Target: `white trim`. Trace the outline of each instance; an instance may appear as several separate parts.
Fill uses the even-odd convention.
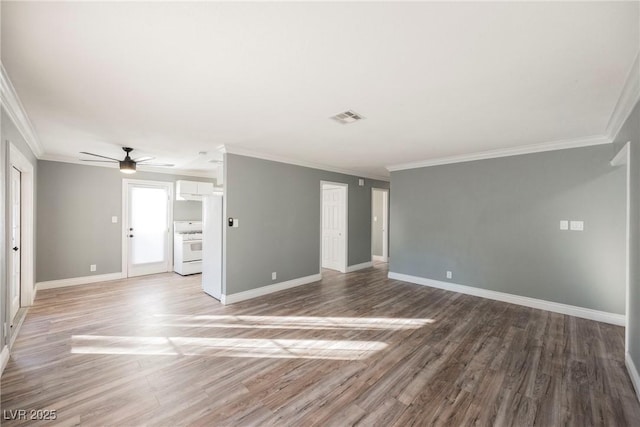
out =
[[[613,141],[615,139],[640,98],[640,52],[636,54],[633,64],[628,73],[621,93],[617,101],[606,128],[607,133]]]
[[[103,282],[117,280],[125,278],[122,272],[116,272],[118,273],[113,273],[89,276],[55,280],[40,282],[36,283],[36,290],[38,291],[46,289],[50,289],[89,284],[99,282]]]
[[[547,142],[515,147],[477,152],[432,159],[395,165],[387,166],[387,170],[391,171],[396,171],[426,167],[449,164],[504,157],[527,154],[590,146],[612,143],[612,139],[605,135],[598,135],[588,137]]]
[[[627,316],[630,311],[630,250],[631,238],[630,234],[631,216],[631,163],[631,152],[631,142],[629,141],[619,151],[610,162],[612,167],[626,166],[626,205],[625,256],[625,312]],[[625,325],[625,351],[629,351],[629,342],[630,338],[628,325]]]
[[[2,104],[7,112],[9,116],[33,153],[38,158],[42,155],[44,151],[35,131],[11,81],[3,65],[0,62],[0,96]]]
[[[346,169],[339,168],[327,165],[293,159],[285,157],[257,152],[233,146],[225,145],[220,148],[221,152],[225,153],[250,157],[276,162],[290,164],[315,169],[339,173],[347,175],[387,182],[391,181],[389,177],[364,173]]]
[[[374,261],[387,262],[387,259],[383,256],[376,255],[372,255],[372,260]]]
[[[323,202],[324,204],[323,190],[325,186],[332,186],[344,188],[345,194],[344,206],[345,210],[344,215],[345,232],[344,245],[344,256],[342,266],[338,269],[342,273],[348,273],[348,257],[349,235],[348,226],[349,212],[348,208],[349,204],[348,202],[349,194],[349,185],[344,183],[325,181],[320,181],[320,259],[320,269],[319,274],[321,274],[323,268],[322,256],[323,250],[322,246],[323,238],[323,217],[324,213]]]
[[[35,268],[34,259],[35,237],[34,239],[35,197],[34,167],[17,147],[12,143],[8,141],[10,148],[10,154],[9,165],[18,169],[21,173],[21,216],[20,220],[21,236],[21,286],[20,307],[27,307],[33,304],[34,296],[33,292],[34,286],[34,270]]]
[[[625,235],[625,312],[628,324],[630,309],[630,280],[631,256],[630,252],[631,248],[631,174],[631,144],[629,140],[612,160],[610,165],[615,166],[624,164],[626,167],[626,207],[625,211],[626,215],[625,228],[626,226]],[[629,325],[625,323],[625,351],[629,351],[630,334],[629,333]]]
[[[0,374],[1,376],[9,360],[10,354],[9,349],[7,345],[5,345],[2,350],[0,354]]]
[[[201,177],[202,178],[215,179],[217,173],[214,169],[210,172],[202,171],[184,170],[172,168],[166,168],[138,165],[137,172],[159,173],[168,175],[179,176]],[[57,155],[45,154],[39,157],[39,160],[58,162],[74,164],[93,167],[99,167],[115,169],[119,169],[119,165],[116,163],[98,163],[84,162],[78,159],[70,157]],[[129,176],[136,176],[133,174]]]
[[[475,287],[446,282],[398,273],[393,272],[389,272],[388,277],[391,279],[403,281],[416,284],[480,297],[514,304],[583,318],[621,326],[625,326],[625,316],[620,314],[606,312],[559,303],[501,292],[483,289]]]
[[[630,353],[626,352],[625,355],[625,363],[630,376],[630,378],[635,389],[637,398],[640,402],[640,375],[634,363]]]
[[[320,273],[312,275],[274,284],[246,291],[228,295],[221,295],[221,303],[225,305],[231,304],[251,299],[273,293],[299,286],[320,281],[322,278]]]
[[[372,267],[374,262],[371,261],[367,262],[354,265],[348,266],[346,270],[347,273],[353,272],[371,267]]]
[[[127,236],[129,234],[127,229],[129,220],[128,184],[139,185],[144,185],[167,188],[169,200],[168,207],[169,211],[168,216],[167,232],[168,234],[166,254],[167,258],[167,269],[165,272],[173,272],[173,258],[172,254],[173,248],[173,232],[171,228],[173,225],[174,202],[175,198],[174,193],[174,183],[166,181],[159,181],[122,178],[122,211],[121,222],[122,226],[121,243],[121,252],[122,256],[121,263],[121,270],[124,278],[129,277],[129,273],[128,254],[129,248]]]

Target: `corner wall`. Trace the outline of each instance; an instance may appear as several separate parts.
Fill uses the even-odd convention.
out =
[[[618,314],[625,313],[625,256],[626,172],[621,168],[612,168],[609,162],[616,153],[614,145],[609,144],[597,146],[531,154],[391,172],[393,195],[391,199],[391,272],[452,283]],[[584,220],[585,231],[559,231],[559,220]],[[446,279],[446,270],[453,271],[452,279]]]
[[[320,250],[321,180],[348,184],[348,265],[352,266],[371,261],[371,187],[389,188],[388,182],[365,179],[365,187],[358,186],[358,177],[354,176],[238,155],[226,154],[225,167],[225,195],[226,217],[239,218],[239,228],[226,228],[226,260],[225,264],[226,282],[223,292],[228,295],[255,289],[269,285],[318,274],[320,270]],[[277,271],[277,280],[272,281],[270,274]]]
[[[627,352],[636,370],[640,369],[640,104],[638,102],[615,139],[616,148],[621,149],[626,143],[630,142],[630,188],[630,249],[629,257],[630,261],[629,276],[629,311],[627,315],[628,335],[629,339]],[[640,378],[636,378],[636,390],[640,399]]]

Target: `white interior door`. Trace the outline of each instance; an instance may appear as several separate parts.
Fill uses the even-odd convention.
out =
[[[322,188],[322,268],[332,269],[337,270],[342,272],[346,272],[347,263],[346,258],[346,239],[347,235],[346,228],[347,215],[346,217],[347,190],[347,186],[323,185]]]
[[[127,206],[125,230],[125,238],[127,242],[127,277],[131,277],[171,271],[170,245],[171,241],[172,205],[172,183],[153,183],[149,182],[139,183],[131,181],[126,184],[127,192]]]
[[[11,270],[10,275],[10,319],[14,319],[20,307],[21,277],[21,182],[21,172],[13,166],[11,169],[11,220],[11,259],[10,266]]]

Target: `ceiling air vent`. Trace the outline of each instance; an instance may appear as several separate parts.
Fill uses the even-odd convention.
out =
[[[342,113],[340,113],[330,118],[339,122],[339,123],[346,124],[354,123],[355,122],[364,119],[364,117],[355,112],[351,110]]]

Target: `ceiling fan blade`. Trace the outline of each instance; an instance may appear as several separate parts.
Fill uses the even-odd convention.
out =
[[[141,163],[143,164],[139,164],[139,166],[145,166],[162,167],[172,167],[176,166],[174,164],[162,163]]]
[[[135,162],[139,163],[144,162],[155,159],[155,157],[147,156],[146,157],[142,157],[138,159],[134,159]]]
[[[81,159],[81,161],[90,162],[97,162],[114,163],[119,163],[119,161],[117,160],[101,160],[85,159]]]
[[[87,152],[81,152],[79,153],[93,156],[107,159],[120,162],[119,161],[121,160],[113,158],[96,154]]]

